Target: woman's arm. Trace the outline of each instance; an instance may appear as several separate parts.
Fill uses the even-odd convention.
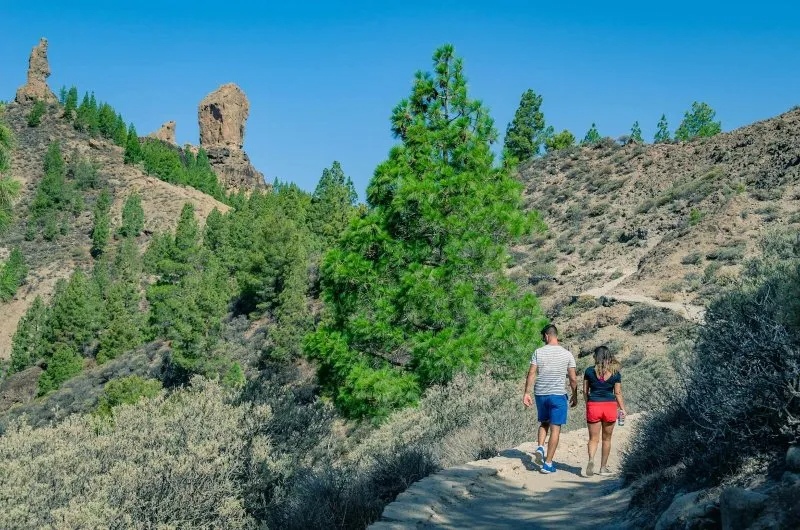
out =
[[[590,387],[588,379],[584,376],[583,383],[583,387],[584,399],[588,402],[589,393],[590,391]]]
[[[618,382],[614,384],[614,392],[618,406],[622,410],[624,415],[628,415],[625,408],[623,396],[621,388],[621,384],[622,383]]]

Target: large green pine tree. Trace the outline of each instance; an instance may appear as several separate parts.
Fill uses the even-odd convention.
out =
[[[506,156],[512,157],[519,162],[524,162],[542,153],[545,148],[545,142],[554,132],[553,128],[546,126],[544,115],[541,109],[543,98],[529,88],[522,96],[519,106],[512,121],[507,127],[504,145]]]
[[[77,352],[82,353],[86,351],[94,341],[97,330],[101,329],[104,323],[104,315],[102,311],[102,301],[96,286],[82,270],[77,269],[70,278],[68,282],[60,281],[56,287],[44,333],[44,355],[49,358],[53,355],[58,344],[62,344]]]
[[[426,385],[448,381],[459,370],[475,371],[487,365],[500,372],[518,372],[532,348],[544,319],[535,298],[518,295],[503,273],[508,257],[507,245],[540,224],[536,216],[523,214],[521,186],[504,168],[495,165],[491,145],[497,138],[491,117],[480,102],[469,98],[461,59],[456,57],[452,46],[446,45],[434,52],[432,73],[417,73],[410,97],[395,107],[391,117],[392,130],[401,143],[392,149],[388,160],[379,165],[367,191],[369,210],[346,230],[337,248],[328,254],[321,272],[328,317],[306,341],[306,351],[320,362],[320,380],[339,407],[351,416],[383,416],[393,409],[415,402]]]
[[[711,137],[721,132],[721,121],[714,121],[716,113],[707,103],[701,102],[694,102],[690,110],[685,112],[684,118],[675,133],[675,139],[681,141],[686,141],[700,137]]]

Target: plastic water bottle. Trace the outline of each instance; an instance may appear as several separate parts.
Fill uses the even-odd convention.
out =
[[[625,416],[624,412],[620,409],[619,411],[618,409],[618,424],[619,426],[623,426],[625,423]]]

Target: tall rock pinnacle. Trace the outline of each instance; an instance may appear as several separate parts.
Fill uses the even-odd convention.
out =
[[[47,84],[47,78],[51,74],[47,56],[48,42],[46,38],[42,38],[38,44],[33,48],[29,60],[29,65],[26,84],[19,88],[17,91],[15,99],[18,103],[24,104],[39,100],[49,104],[57,102],[57,98]]]
[[[211,165],[220,177],[225,188],[229,190],[249,190],[265,187],[263,174],[257,171],[252,165],[246,153],[242,150],[244,141],[245,123],[249,114],[249,103],[245,94],[236,84],[228,83],[207,95],[200,103],[198,110],[198,116],[200,135],[200,147],[207,152]]]
[[[171,144],[176,145],[176,121],[168,121],[161,125],[159,129],[148,135],[148,137],[154,138]]]

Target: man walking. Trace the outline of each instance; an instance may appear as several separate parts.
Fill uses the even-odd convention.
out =
[[[534,352],[527,377],[522,401],[526,407],[531,407],[533,403],[530,393],[531,386],[533,387],[540,426],[538,430],[538,446],[536,450],[536,456],[541,462],[541,473],[554,473],[556,469],[553,460],[559,441],[561,426],[567,423],[568,402],[564,384],[565,376],[569,377],[572,396],[569,401],[569,407],[577,406],[577,383],[575,358],[570,352],[558,344],[557,327],[551,324],[542,329],[542,337],[545,345]],[[544,444],[549,430],[550,436],[545,456]]]

